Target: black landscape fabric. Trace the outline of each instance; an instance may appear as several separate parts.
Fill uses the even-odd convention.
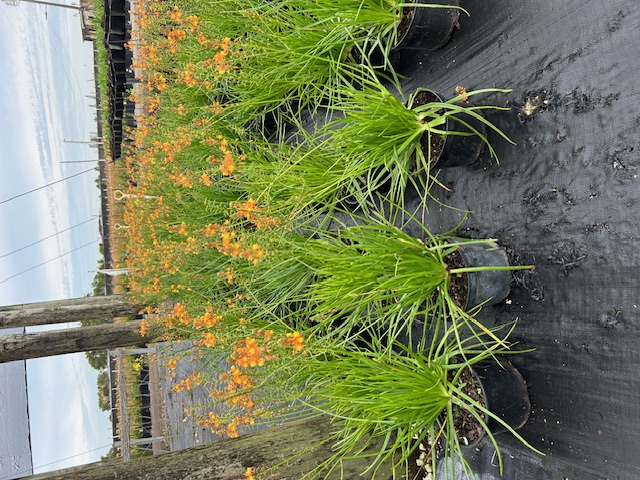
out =
[[[533,409],[529,422],[519,432],[546,456],[531,453],[507,433],[497,437],[505,455],[505,479],[640,479],[640,298],[639,292],[640,182],[638,178],[640,163],[640,0],[463,0],[461,4],[471,16],[462,15],[450,43],[436,52],[402,52],[399,69],[405,75],[404,90],[407,95],[418,87],[427,87],[450,99],[458,85],[470,90],[489,87],[511,88],[513,92],[482,97],[482,103],[512,107],[510,111],[486,115],[516,143],[511,145],[494,134],[489,135],[501,163],[491,162],[486,151],[478,165],[441,170],[439,178],[450,189],[437,194],[447,204],[472,211],[462,230],[467,237],[497,237],[518,262],[536,264],[536,272],[516,274],[508,300],[482,311],[482,318],[497,325],[519,318],[514,337],[521,347],[536,350],[511,358],[528,382]],[[479,449],[468,453],[480,479],[500,478],[490,442],[484,441]],[[454,228],[463,216],[430,202],[426,222],[435,232]]]

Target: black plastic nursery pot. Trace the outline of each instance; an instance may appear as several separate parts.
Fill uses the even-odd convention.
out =
[[[405,17],[398,28],[399,39],[394,48],[396,50],[421,50],[430,51],[443,47],[449,40],[454,29],[458,24],[460,10],[457,8],[460,4],[459,0],[417,0],[413,3],[425,4],[449,5],[453,8],[414,7],[405,9]]]
[[[486,270],[488,271],[470,272],[454,276],[451,280],[452,286],[460,282],[466,285],[466,297],[460,301],[460,305],[464,310],[468,311],[482,304],[491,305],[498,303],[505,299],[510,291],[511,272],[507,270]],[[509,267],[509,262],[506,252],[495,242],[461,246],[456,251],[464,267]]]
[[[518,370],[509,361],[500,363],[490,360],[486,360],[472,366],[472,371],[475,378],[479,383],[487,410],[502,420],[514,430],[521,428],[528,420],[531,410],[531,405],[526,382]],[[485,422],[492,434],[504,433],[508,429],[493,417],[487,416]],[[467,446],[475,446],[482,438],[486,432],[483,431],[479,438]]]
[[[426,132],[421,140],[421,145],[425,158],[430,158],[432,168],[443,168],[472,165],[477,161],[485,146],[484,141],[475,132],[486,136],[487,130],[485,123],[466,113],[456,113],[457,121],[448,116],[444,128],[447,133],[444,137],[432,136],[429,142]],[[443,102],[442,97],[431,90],[421,89],[414,97],[408,107],[412,108],[432,102]],[[459,135],[454,132],[459,132],[466,135]],[[469,125],[473,130],[465,125]]]

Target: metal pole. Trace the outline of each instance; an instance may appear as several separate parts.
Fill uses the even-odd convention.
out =
[[[86,163],[99,162],[103,162],[106,160],[102,159],[95,159],[91,160],[86,160],[68,161],[61,161],[58,163]]]

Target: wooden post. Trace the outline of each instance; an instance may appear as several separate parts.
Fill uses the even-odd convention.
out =
[[[89,320],[127,316],[137,314],[144,307],[140,305],[134,305],[121,295],[109,295],[107,296],[94,296],[71,299],[4,306],[0,306],[0,328],[12,328],[61,323],[78,322],[84,320]]]
[[[333,430],[328,418],[318,417],[272,428],[234,439],[221,440],[204,445],[151,457],[144,457],[124,463],[118,460],[27,477],[31,480],[229,480],[243,480],[248,467],[254,469],[256,479],[283,480],[299,480],[334,453],[330,440]],[[381,448],[382,442],[374,442],[362,453],[374,454],[372,458],[347,459],[325,478],[329,480],[352,480],[372,478],[372,471],[362,474],[370,465],[376,451]],[[384,464],[377,473],[375,478],[386,479],[391,477],[391,468]]]
[[[130,461],[130,420],[128,406],[128,400],[126,384],[126,379],[124,365],[124,357],[121,349],[119,350],[117,363],[118,367],[118,383],[120,392],[120,436],[122,443],[121,451],[122,453],[122,460],[126,462]]]
[[[0,336],[0,364],[5,362],[94,350],[124,347],[145,344],[154,340],[154,336],[141,336],[139,332],[140,326],[140,321],[130,321],[121,323],[114,323],[92,326],[25,334],[8,335]]]

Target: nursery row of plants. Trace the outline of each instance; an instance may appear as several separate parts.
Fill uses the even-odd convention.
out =
[[[255,425],[324,414],[335,418],[335,455],[308,475],[322,477],[336,471],[343,459],[360,455],[372,459],[366,478],[374,478],[383,464],[391,462],[397,475],[409,475],[418,458],[426,472],[434,471],[439,458],[451,459],[484,433],[492,440],[500,429],[514,432],[527,420],[529,405],[522,377],[500,355],[514,353],[507,338],[513,327],[487,328],[474,317],[481,306],[503,300],[508,293],[511,269],[506,255],[493,239],[463,239],[451,234],[434,236],[420,221],[420,214],[405,209],[405,193],[410,189],[427,199],[441,165],[473,162],[483,147],[494,157],[490,138],[505,142],[509,139],[484,117],[486,95],[501,95],[505,90],[460,91],[448,100],[426,90],[405,97],[392,60],[415,19],[445,21],[441,38],[421,47],[435,48],[446,42],[462,10],[454,4],[406,4],[388,0],[232,0],[167,2],[150,0],[136,10],[135,64],[144,88],[134,101],[143,106],[126,160],[129,177],[125,214],[130,291],[137,301],[160,306],[150,311],[149,322],[163,325],[166,339],[192,339],[203,366],[196,374],[178,381],[177,390],[198,385],[209,390],[211,402],[189,412],[212,431],[233,437]],[[512,385],[522,400],[511,412],[502,411],[483,380],[495,376]],[[407,234],[407,224],[420,225],[419,236]],[[373,456],[364,448],[382,440]]]

